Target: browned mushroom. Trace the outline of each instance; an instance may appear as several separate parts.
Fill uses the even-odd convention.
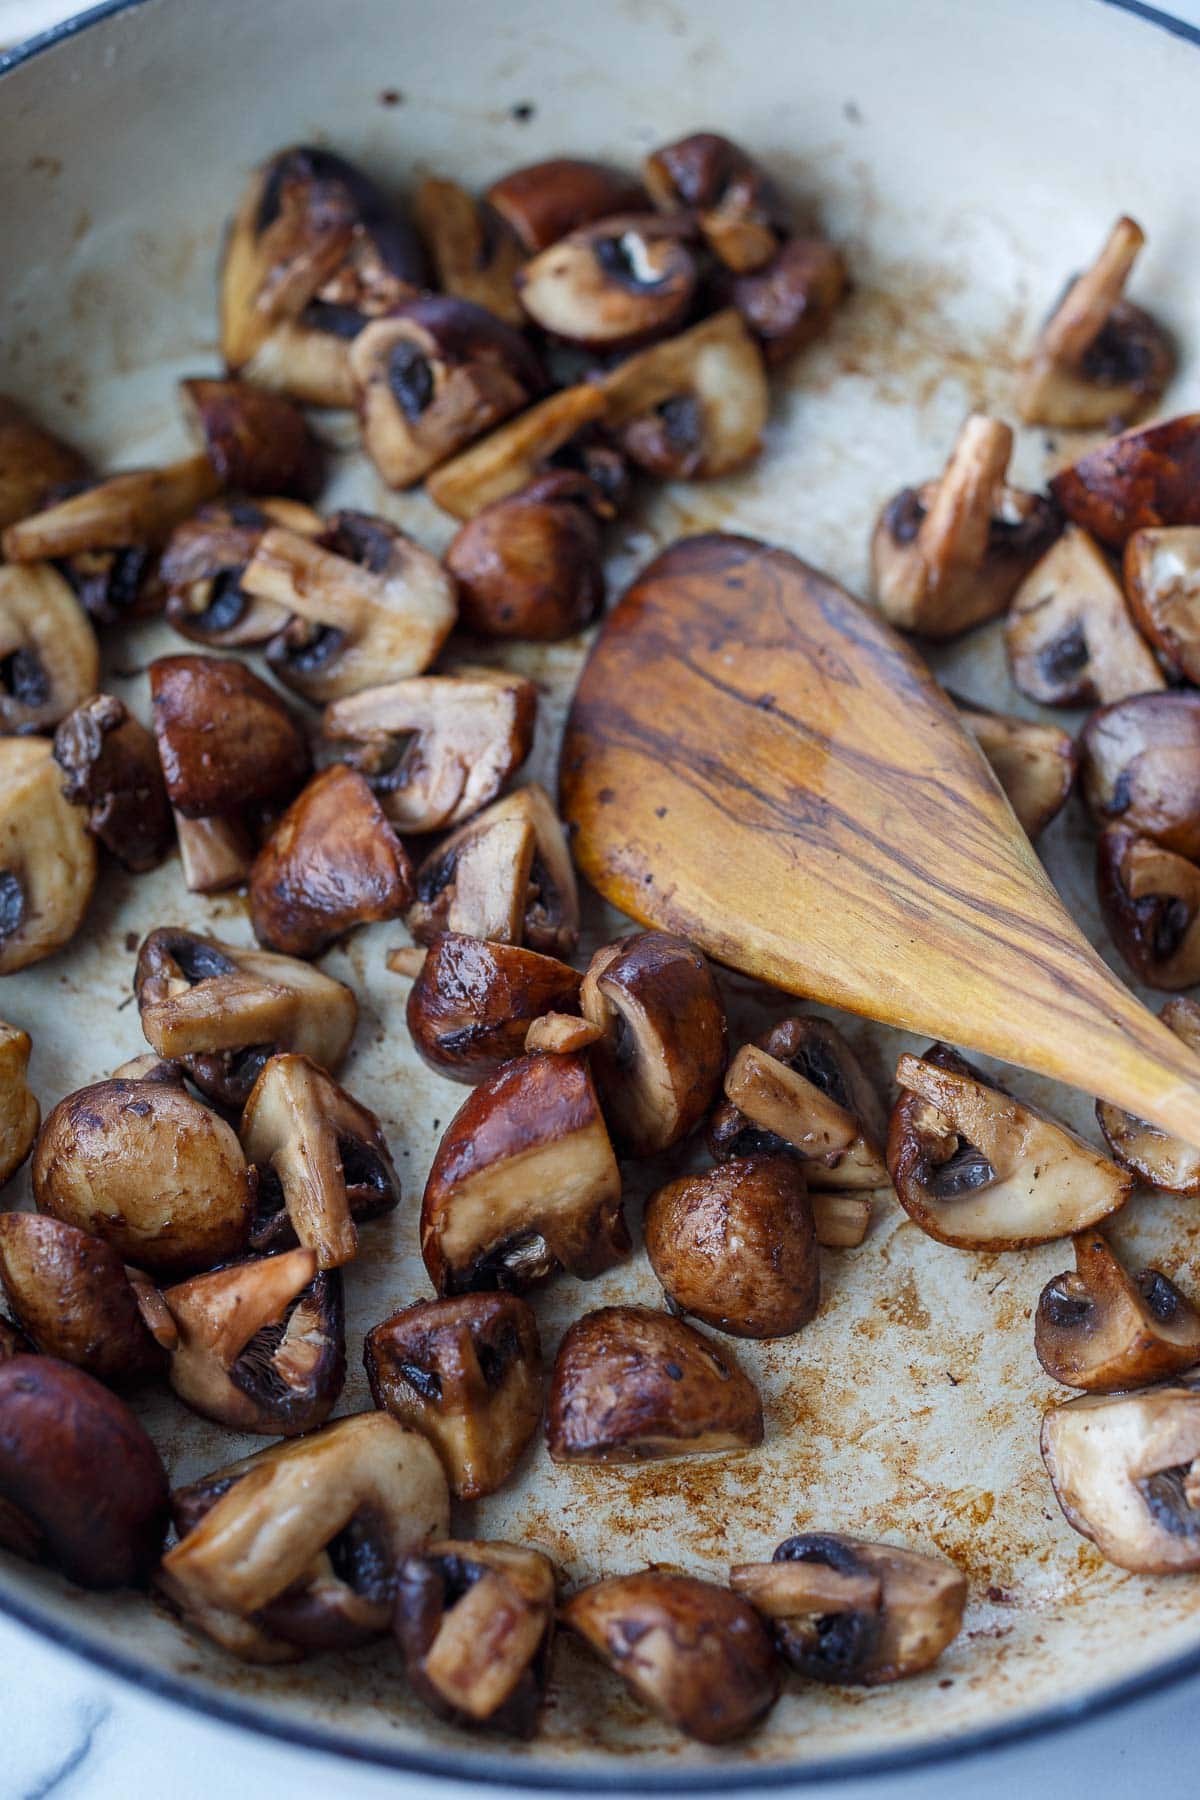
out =
[[[584,1017],[603,1029],[592,1053],[592,1063],[605,1111],[618,1145],[635,1157],[655,1155],[686,1138],[708,1111],[724,1071],[727,1049],[726,1012],[707,958],[685,938],[650,930],[617,941],[596,951],[583,980],[579,1001]]]
[[[1200,412],[1125,432],[1099,445],[1054,477],[1049,486],[1057,505],[1078,525],[1106,544],[1120,550],[1136,530],[1181,525],[1200,525]]]
[[[48,957],[67,943],[82,923],[95,885],[97,866],[96,844],[89,832],[86,811],[67,800],[61,792],[61,774],[49,743],[37,738],[0,738],[0,975],[8,974]]]
[[[1200,1314],[1166,1275],[1154,1268],[1144,1268],[1135,1278],[1126,1272],[1101,1233],[1089,1230],[1074,1238],[1075,1269],[1055,1276],[1041,1291],[1035,1317],[1034,1349],[1046,1374],[1066,1386],[1101,1393],[1138,1387],[1180,1373],[1200,1361]]]
[[[746,1734],[769,1710],[778,1696],[779,1677],[771,1639],[751,1605],[724,1587],[658,1568],[601,1580],[572,1595],[561,1612],[562,1624],[579,1634],[640,1700],[678,1729],[705,1744],[719,1745]]]
[[[643,1221],[648,1256],[671,1307],[721,1331],[752,1339],[793,1335],[816,1315],[820,1298],[820,1270],[812,1213],[801,1165],[789,1155],[732,1159],[703,1173],[682,1177],[652,1194]]]
[[[551,1380],[546,1413],[547,1447],[554,1462],[604,1465],[727,1452],[761,1444],[763,1436],[762,1404],[752,1380],[699,1332],[672,1314],[638,1306],[608,1306],[586,1314],[571,1326],[560,1343]]]
[[[953,695],[961,723],[978,744],[990,764],[1026,834],[1034,841],[1059,813],[1074,785],[1077,763],[1076,748],[1070,734],[1057,727],[993,711]]]
[[[1069,525],[1055,545],[1044,555],[1016,592],[1006,625],[1006,642],[1011,678],[1023,694],[1039,704],[1069,706],[1107,704],[1166,686],[1154,657],[1132,623],[1122,590],[1101,550],[1083,530]]]
[[[698,264],[686,240],[692,234],[689,222],[683,217],[630,213],[611,216],[573,231],[533,257],[516,275],[520,304],[533,323],[553,337],[585,348],[610,352],[633,348],[677,329],[689,313],[698,283]]]
[[[1002,613],[1057,533],[1057,520],[1043,497],[1011,487],[1005,480],[1014,440],[1011,429],[1000,421],[976,413],[966,420],[943,473],[936,481],[901,490],[883,509],[873,535],[871,553],[875,598],[886,617],[896,626],[936,640],[954,637]]]
[[[594,508],[596,489],[588,477],[563,470],[542,474],[521,492],[489,504],[464,524],[446,552],[446,565],[458,583],[462,624],[467,630],[486,637],[554,641],[585,627],[602,605],[605,589],[600,526]]]
[[[289,624],[288,609],[265,599],[255,599],[244,592],[240,580],[264,533],[274,525],[315,538],[324,531],[324,521],[308,507],[294,500],[269,498],[256,501],[241,499],[212,503],[175,528],[160,559],[158,574],[165,592],[166,619],[184,636],[215,650],[262,645]]]
[[[55,490],[86,478],[87,466],[82,456],[42,427],[19,405],[8,396],[0,395],[0,530],[40,509]]]
[[[1122,293],[1146,237],[1132,218],[1119,217],[1095,263],[1071,281],[1020,370],[1015,401],[1025,423],[1071,428],[1101,427],[1132,418],[1158,399],[1174,371],[1175,355],[1169,335],[1148,312],[1124,299]]]
[[[1175,990],[1191,987],[1200,982],[1200,867],[1123,825],[1111,825],[1101,832],[1097,847],[1097,890],[1104,919],[1115,944],[1141,981],[1156,989]]]
[[[406,1019],[415,1048],[431,1067],[453,1079],[475,1084],[524,1052],[526,1033],[531,1021],[550,1011],[568,1012],[578,1004],[581,976],[566,964],[521,947],[448,932],[434,939],[408,997]]]
[[[833,1533],[810,1533],[789,1538],[779,1545],[771,1563],[738,1565],[731,1570],[731,1586],[770,1623],[780,1655],[807,1679],[836,1684],[883,1685],[931,1668],[961,1628],[968,1586],[960,1571],[941,1558]]]
[[[86,1370],[100,1381],[121,1386],[163,1373],[166,1357],[146,1326],[120,1254],[97,1237],[53,1217],[24,1212],[0,1213],[0,1278],[14,1318],[39,1351]]]
[[[300,501],[314,498],[324,479],[324,453],[299,407],[256,384],[229,379],[191,378],[180,382],[185,414],[224,490],[243,496],[287,496]]]
[[[770,262],[755,271],[729,277],[718,284],[723,298],[736,309],[770,369],[784,364],[825,331],[846,294],[849,278],[844,256],[835,246],[820,238],[788,238]]]
[[[736,310],[730,308],[618,364],[600,383],[607,401],[606,422],[629,459],[648,472],[663,479],[712,479],[733,471],[758,455],[769,409],[769,396],[762,356]]]
[[[1132,617],[1170,675],[1192,682],[1200,681],[1200,527],[1176,526],[1136,531],[1126,542],[1123,560],[1124,583]]]
[[[698,132],[656,149],[643,162],[643,179],[655,205],[668,214],[684,209],[695,213],[703,237],[716,257],[733,271],[746,272],[760,268],[775,255],[781,234],[787,229],[787,215],[776,187],[761,165],[735,142],[714,132]]]
[[[962,1249],[1013,1250],[1081,1232],[1116,1211],[1129,1197],[1134,1180],[1065,1126],[1028,1103],[1017,1101],[946,1045],[936,1043],[922,1058],[902,1054],[895,1075],[902,1092],[892,1115],[888,1141],[888,1166],[900,1204],[919,1227],[935,1240]]]
[[[135,872],[153,869],[166,855],[174,836],[173,820],[154,738],[114,695],[97,694],[76,706],[60,723],[54,737],[53,756],[65,778],[62,792],[69,803],[86,808],[88,831],[126,868]]]
[[[608,404],[599,386],[585,381],[554,393],[432,472],[425,487],[437,505],[461,520],[469,519],[490,504],[520,492],[547,469],[570,462],[572,453],[603,420]]]
[[[1116,821],[1184,857],[1200,858],[1200,694],[1183,691],[1145,694],[1104,707],[1090,716],[1080,739],[1082,792],[1095,818],[1102,827]]]
[[[597,162],[571,158],[555,158],[509,172],[491,185],[485,199],[516,234],[526,252],[539,253],[573,231],[604,218],[640,207],[646,199],[639,183],[624,172]]]
[[[555,1571],[548,1558],[536,1550],[507,1543],[443,1540],[405,1558],[398,1575],[393,1627],[413,1692],[439,1716],[455,1723],[529,1739],[536,1734],[548,1681],[554,1624]]]
[[[142,1029],[159,1057],[176,1059],[202,1093],[223,1106],[241,1109],[268,1058],[283,1050],[303,1054],[330,1071],[337,1069],[348,1050],[357,1020],[357,1003],[351,989],[303,961],[228,944],[174,926],[151,931],[139,949],[134,981]]]
[[[19,1555],[57,1568],[79,1586],[98,1589],[145,1585],[158,1560],[169,1520],[167,1478],[157,1450],[125,1403],[86,1373],[48,1356],[18,1355],[0,1365],[0,1544]]]
[[[356,1220],[368,1220],[394,1208],[400,1200],[400,1185],[377,1117],[348,1094],[306,1055],[278,1054],[266,1063],[249,1096],[240,1126],[242,1145],[258,1176],[258,1204],[251,1242],[255,1249],[280,1248],[294,1240],[316,1252],[318,1269],[334,1268],[352,1259],[357,1249]]]
[[[0,731],[6,733],[39,731],[53,726],[87,696],[95,692],[99,682],[99,649],[93,628],[64,578],[46,563],[0,567]]]
[[[413,205],[415,219],[433,267],[438,290],[483,307],[507,325],[523,328],[525,317],[516,294],[515,277],[526,257],[518,236],[490,203],[477,201],[467,190],[446,178],[428,177],[417,188]]]
[[[710,1144],[717,1159],[790,1149],[802,1159],[809,1186],[837,1190],[870,1189],[886,1184],[887,1172],[883,1156],[886,1122],[879,1099],[842,1034],[827,1021],[806,1015],[785,1019],[737,1052],[725,1075],[724,1092],[735,1113],[717,1110],[710,1125]]]
[[[541,1415],[543,1384],[540,1344],[535,1316],[527,1302],[512,1294],[471,1294],[415,1304],[397,1313],[366,1333],[364,1361],[374,1403],[406,1424],[422,1431],[433,1443],[443,1461],[452,1494],[462,1500],[479,1499],[497,1490],[515,1469],[537,1430]]]
[[[532,748],[538,693],[532,681],[503,670],[460,667],[451,675],[427,676],[367,689],[327,707],[321,731],[328,745],[365,776],[390,822],[407,834],[449,829],[464,822],[501,793]]]
[[[310,763],[304,735],[279,694],[236,659],[193,654],[157,658],[148,668],[158,751],[171,804],[182,816],[195,819],[232,814],[242,809],[291,796],[304,780]]]
[[[1200,1193],[1200,1149],[1109,1103],[1097,1102],[1096,1113],[1103,1135],[1115,1160],[1152,1188],[1192,1195]],[[1174,997],[1163,1006],[1160,1019],[1192,1050],[1200,1053],[1200,1004],[1186,997]]]
[[[33,1154],[33,1193],[40,1210],[103,1239],[125,1258],[157,1274],[180,1275],[209,1267],[240,1253],[250,1227],[253,1181],[235,1134],[217,1115],[175,1083],[117,1078],[82,1088],[60,1100],[44,1123]]]
[[[501,942],[524,944],[543,953],[567,958],[578,943],[580,913],[576,879],[563,827],[544,789],[532,782],[487,808],[446,838],[420,864],[415,875],[415,899],[404,919],[416,941],[427,944],[446,931]]]
[[[601,1274],[628,1254],[631,1245],[622,1209],[620,1175],[585,1060],[579,1056],[534,1057],[511,1061],[473,1090],[443,1132],[425,1187],[421,1217],[422,1256],[439,1295],[498,1288],[520,1291],[561,1267],[582,1280]]]
[[[29,1154],[40,1125],[40,1106],[28,1083],[28,1068],[32,1045],[28,1033],[0,1020],[0,1187],[4,1186],[21,1166]]]
[[[1166,1574],[1200,1569],[1200,1488],[1197,1465],[1200,1454],[1200,1389],[1189,1385],[1161,1385],[1135,1394],[1085,1395],[1047,1410],[1042,1423],[1041,1450],[1057,1499],[1070,1526],[1094,1543],[1107,1560],[1135,1573]]]

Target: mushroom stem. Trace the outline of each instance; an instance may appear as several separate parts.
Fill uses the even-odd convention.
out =
[[[273,527],[264,534],[242,577],[241,586],[244,593],[282,605],[294,613],[352,634],[360,630],[364,615],[377,599],[378,581],[368,571],[284,527]]]
[[[10,561],[22,562],[65,557],[77,552],[161,541],[176,526],[221,491],[221,480],[207,454],[198,454],[163,468],[120,473],[10,527],[3,535],[3,552]]]
[[[1003,483],[1013,448],[1013,432],[1005,422],[980,414],[973,414],[965,422],[940,480],[936,484],[930,508],[918,531],[919,547],[928,567],[981,566],[986,554],[996,488]]]
[[[196,1053],[216,1054],[275,1039],[299,1011],[299,996],[281,984],[270,982],[249,971],[237,969],[192,984],[181,978],[171,983],[167,994],[147,1002],[141,1009],[141,1024],[148,1041],[162,1058],[173,1059]]]
[[[1132,268],[1145,242],[1144,232],[1130,217],[1122,216],[1116,223],[1095,263],[1075,279],[1042,334],[1041,349],[1046,358],[1068,364],[1078,363],[1103,329],[1115,305],[1120,299]]]
[[[386,965],[390,971],[408,979],[415,980],[420,974],[428,953],[425,947],[418,945],[402,945],[394,948],[387,954]]]
[[[879,1576],[865,1572],[854,1574],[839,1572],[825,1563],[811,1562],[746,1564],[730,1568],[730,1585],[767,1617],[785,1619],[810,1614],[824,1616],[839,1613],[878,1611],[883,1586]]]
[[[813,1191],[809,1196],[813,1214],[815,1233],[818,1244],[830,1248],[856,1247],[864,1241],[870,1225],[871,1215],[871,1202],[869,1198],[848,1194]]]
[[[224,818],[185,818],[176,811],[174,817],[185,881],[190,892],[214,893],[242,883],[248,878],[253,860],[253,849],[248,834],[239,820]]]

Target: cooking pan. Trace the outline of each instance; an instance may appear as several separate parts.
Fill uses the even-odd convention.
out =
[[[744,139],[849,255],[856,291],[832,332],[780,384],[763,459],[745,475],[713,486],[662,490],[622,533],[613,584],[678,534],[721,526],[784,543],[861,593],[873,512],[893,489],[935,472],[968,409],[1012,414],[1013,361],[1067,274],[1091,256],[1119,211],[1134,213],[1150,235],[1136,294],[1178,330],[1184,361],[1168,399],[1173,411],[1199,403],[1193,298],[1200,284],[1190,118],[1200,80],[1200,32],[1147,6],[1084,0],[814,4],[809,0],[568,0],[411,4],[406,0],[117,0],[0,61],[0,242],[4,245],[0,391],[9,391],[111,468],[182,451],[173,378],[216,367],[214,270],[222,225],[253,162],[297,138],[330,142],[394,187],[434,169],[479,186],[510,165],[564,150],[634,162],[655,142],[705,124]],[[1200,1667],[1200,1611],[1194,1579],[1146,1580],[1112,1569],[1062,1521],[1036,1451],[1039,1415],[1054,1391],[1033,1358],[1031,1313],[1042,1284],[1070,1259],[1063,1246],[997,1257],[940,1248],[882,1201],[865,1245],[828,1256],[822,1315],[796,1339],[738,1348],[764,1390],[768,1436],[762,1450],[724,1459],[614,1471],[554,1468],[538,1450],[507,1489],[459,1522],[463,1530],[539,1542],[574,1581],[656,1560],[721,1577],[730,1561],[763,1557],[789,1532],[823,1527],[894,1538],[956,1559],[972,1583],[965,1633],[929,1675],[876,1692],[792,1688],[756,1737],[721,1754],[683,1744],[567,1643],[544,1735],[526,1749],[455,1734],[415,1705],[384,1648],[273,1671],[230,1662],[139,1597],[83,1594],[47,1572],[0,1558],[0,1607],[128,1679],[288,1740],[431,1774],[562,1787],[768,1785],[909,1764],[1063,1724]],[[129,945],[155,924],[179,922],[249,941],[241,903],[188,896],[174,864],[146,878],[107,873],[85,933],[65,954],[3,984],[0,1012],[34,1034],[33,1080],[44,1106],[140,1050]],[[364,1003],[348,1084],[384,1118],[407,1197],[349,1280],[351,1369],[363,1328],[428,1290],[416,1253],[416,1201],[438,1134],[463,1094],[419,1065],[402,1028],[406,985],[383,966],[399,929],[374,926],[327,959]],[[1140,1197],[1114,1223],[1120,1253],[1189,1277],[1198,1224],[1193,1202]],[[258,1445],[208,1427],[165,1396],[141,1408],[176,1477],[184,1480]],[[332,495],[389,515],[439,549],[448,524],[423,498],[387,494],[353,451],[353,429],[339,418],[327,427],[345,446]],[[1095,942],[1112,953],[1094,907],[1089,830],[1074,804],[1042,840],[1051,874]],[[546,1346],[587,1306],[661,1297],[644,1257],[586,1287],[562,1279],[536,1298]],[[543,685],[543,723],[530,772],[552,783],[558,729],[586,642],[509,653]],[[939,656],[941,673],[969,696],[1018,711],[994,628]],[[179,643],[157,625],[109,649],[106,679],[146,714],[144,662]],[[726,989],[737,1034],[781,1016],[786,1003],[730,976]],[[855,1020],[847,1030],[885,1085],[905,1038]],[[1015,1089],[1095,1132],[1084,1097],[1020,1076]],[[1025,431],[1016,476],[1034,486],[1063,447]],[[369,1403],[355,1368],[341,1409]],[[618,924],[592,906],[589,943]]]

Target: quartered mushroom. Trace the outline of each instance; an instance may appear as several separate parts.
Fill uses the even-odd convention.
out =
[[[594,161],[563,157],[515,169],[491,184],[485,199],[515,233],[526,253],[543,251],[569,233],[594,222],[641,207],[646,199],[640,184],[623,171]]]
[[[722,263],[738,273],[757,270],[773,258],[789,220],[777,187],[761,165],[737,143],[715,132],[698,132],[658,148],[643,160],[643,182],[658,208],[669,214],[682,210],[691,211],[709,248]]]
[[[555,1570],[549,1559],[537,1550],[503,1542],[442,1540],[408,1556],[398,1570],[393,1627],[411,1689],[436,1715],[455,1724],[498,1731],[523,1739],[536,1735],[548,1682],[554,1628]]]
[[[701,1122],[712,1102],[725,1069],[727,1038],[724,1004],[705,955],[686,939],[664,932],[647,930],[599,948],[591,960],[579,993],[582,1016],[603,1030],[591,1053],[592,1068],[615,1140],[626,1153],[639,1157],[653,1156],[681,1141]]]
[[[0,975],[12,973],[53,954],[75,936],[89,905],[97,877],[97,853],[86,810],[63,797],[62,774],[54,759],[51,743],[36,738],[0,738]]]
[[[883,509],[872,537],[871,556],[875,598],[886,618],[897,627],[934,639],[952,638],[1002,613],[1057,533],[1055,513],[1042,496],[1011,487],[1005,478],[1013,446],[1013,432],[1005,423],[976,413],[966,420],[941,477],[918,488],[902,488]]]
[[[419,239],[364,172],[325,148],[294,146],[281,151],[255,173],[243,197],[226,241],[221,278],[221,347],[228,366],[268,389],[279,389],[310,405],[350,407],[355,399],[349,363],[350,344],[367,322],[418,295],[427,285],[427,267]]]
[[[37,423],[23,407],[6,395],[0,395],[0,530],[40,509],[54,491],[87,478],[87,465],[82,456]]]
[[[1115,1160],[1152,1188],[1191,1195],[1200,1194],[1200,1149],[1107,1102],[1097,1102],[1096,1112],[1102,1133]],[[1200,1052],[1200,1004],[1180,995],[1166,1002],[1159,1017],[1192,1051]]]
[[[1114,549],[1121,549],[1135,532],[1145,529],[1200,524],[1200,413],[1192,413],[1129,431],[1105,441],[1055,476],[1049,484],[1052,496],[1063,512],[1085,531]]]
[[[1101,549],[1085,531],[1070,525],[1026,577],[1015,594],[1005,627],[1007,655],[1013,682],[1026,697],[1042,705],[1073,706],[1108,704],[1166,686],[1155,658],[1131,621],[1124,593]]]
[[[748,1338],[772,1338],[793,1335],[815,1316],[820,1302],[820,1270],[812,1210],[801,1165],[793,1156],[778,1155],[732,1159],[699,1174],[687,1175],[657,1190],[649,1200],[644,1219],[644,1237],[649,1260],[672,1308],[721,1331]]]
[[[1197,1570],[1200,1560],[1200,1388],[1165,1384],[1134,1394],[1084,1395],[1048,1410],[1042,1421],[1041,1450],[1056,1496],[1069,1525],[1093,1542],[1107,1560],[1134,1573],[1165,1574]]]
[[[515,232],[488,201],[480,201],[455,182],[439,177],[427,177],[417,188],[413,203],[414,217],[432,265],[437,290],[482,307],[509,326],[524,327],[525,317],[516,294],[515,276],[525,260],[525,252]]]
[[[710,1145],[718,1159],[789,1149],[801,1159],[809,1187],[835,1190],[875,1189],[888,1181],[883,1149],[887,1126],[883,1109],[856,1056],[837,1029],[822,1018],[799,1016],[783,1020],[736,1053],[725,1074],[724,1093],[733,1113],[718,1108],[710,1123]]]
[[[416,941],[427,945],[444,932],[524,945],[548,955],[571,956],[578,942],[580,920],[578,891],[565,831],[544,788],[532,782],[490,806],[441,842],[419,865],[414,878],[415,898],[404,919]]]
[[[64,577],[48,564],[38,562],[22,565],[0,566],[0,733],[36,732],[52,727],[99,686],[99,649],[93,627]]]
[[[779,1678],[772,1640],[753,1607],[725,1587],[656,1568],[632,1574],[605,1578],[573,1594],[560,1613],[562,1624],[580,1635],[641,1701],[683,1733],[705,1744],[719,1745],[744,1735],[768,1712],[778,1696]]]
[[[678,1317],[646,1307],[621,1305],[600,1308],[575,1321],[560,1343],[550,1384],[546,1417],[547,1446],[552,1460],[564,1463],[610,1465],[728,1452],[758,1445],[764,1437],[761,1399],[750,1378],[706,1337]]]
[[[454,1080],[476,1083],[524,1053],[529,1024],[549,1012],[570,1013],[578,1004],[581,976],[563,962],[516,945],[497,943],[449,932],[435,938],[408,995],[406,1019],[415,1049],[432,1068]]]
[[[1100,827],[1116,822],[1154,840],[1164,848],[1190,858],[1200,858],[1200,694],[1189,691],[1144,694],[1103,708],[1090,716],[1080,739],[1082,792]]]
[[[1074,785],[1077,763],[1076,748],[1070,734],[1057,727],[996,712],[953,695],[961,723],[978,744],[1006,794],[1020,824],[1031,840],[1035,840],[1059,813]]]
[[[331,749],[365,777],[389,820],[405,834],[453,829],[498,797],[530,752],[536,720],[537,690],[533,682],[505,670],[459,667],[453,674],[418,677],[364,690],[332,704],[325,712],[321,734]]]
[[[315,1251],[320,1270],[335,1268],[352,1259],[357,1249],[356,1221],[366,1221],[394,1208],[400,1200],[400,1186],[377,1116],[354,1099],[306,1055],[277,1054],[266,1063],[248,1099],[240,1125],[241,1141],[258,1180],[257,1206],[251,1242],[254,1249],[281,1248],[294,1242]]]
[[[17,1355],[0,1364],[0,1545],[29,1560],[51,1565],[79,1586],[94,1590],[146,1585],[158,1561],[169,1521],[167,1479],[158,1451],[125,1402],[85,1372],[48,1356]]]
[[[201,819],[231,815],[258,805],[288,799],[304,781],[310,765],[308,746],[299,725],[278,693],[235,658],[188,654],[156,658],[148,668],[158,754],[171,804],[184,818]]]
[[[520,1291],[560,1268],[583,1280],[601,1274],[627,1256],[631,1246],[622,1208],[620,1174],[585,1059],[580,1056],[533,1056],[510,1062],[472,1091],[443,1133],[426,1182],[421,1215],[421,1252],[432,1283],[440,1295],[499,1288]]]
[[[844,257],[835,246],[820,238],[788,238],[770,262],[753,272],[732,275],[717,283],[722,299],[737,310],[770,369],[780,366],[825,332],[847,291],[849,277]]]
[[[1074,1238],[1075,1269],[1055,1276],[1041,1291],[1035,1316],[1034,1348],[1044,1371],[1053,1379],[1069,1387],[1103,1393],[1139,1387],[1182,1372],[1200,1361],[1200,1314],[1166,1275],[1151,1267],[1132,1277],[1122,1266],[1101,1232],[1087,1231]]]
[[[161,1297],[168,1318],[169,1380],[176,1394],[197,1413],[233,1430],[272,1436],[294,1436],[322,1425],[341,1392],[345,1375],[344,1304],[339,1270],[318,1271],[316,1253],[309,1248],[300,1248],[229,1265],[164,1290]]]
[[[357,1019],[357,1001],[349,987],[300,960],[236,946],[174,926],[152,930],[139,949],[134,982],[143,1034],[159,1056],[177,1061],[200,1091],[221,1106],[241,1110],[266,1062],[278,1052],[296,1052],[333,1072],[348,1052]]]
[[[919,1227],[937,1241],[962,1249],[1013,1250],[1082,1232],[1123,1206],[1133,1188],[1133,1177],[1097,1152],[1079,1136],[1032,1105],[1013,1098],[945,1044],[934,1044],[923,1058],[902,1054],[895,1074],[901,1093],[892,1115],[888,1141],[888,1166],[900,1204]]]
[[[481,306],[445,293],[415,299],[364,328],[349,352],[365,448],[386,486],[405,489],[541,395],[546,379],[528,339]]]
[[[241,577],[242,592],[285,609],[290,621],[268,643],[267,658],[281,681],[314,702],[325,703],[382,683],[421,674],[435,658],[456,619],[454,583],[438,561],[392,524],[368,514],[344,510],[332,515],[319,541],[278,525],[264,533]]]
[[[685,217],[627,213],[608,217],[572,232],[531,258],[517,274],[517,289],[522,306],[533,323],[553,337],[592,350],[610,352],[630,349],[671,332],[685,321],[697,289],[699,271],[696,258],[687,241],[693,230]]]
[[[288,807],[259,852],[249,876],[249,911],[256,938],[268,948],[293,957],[316,956],[355,926],[400,916],[413,898],[413,873],[408,854],[363,775],[341,762],[319,772]]]
[[[1123,560],[1123,577],[1130,610],[1137,625],[1170,675],[1193,683],[1200,682],[1200,528],[1186,525],[1136,531],[1126,542]]]
[[[1124,289],[1146,236],[1134,220],[1123,215],[1115,224],[1095,263],[1071,281],[1018,373],[1016,407],[1025,423],[1067,428],[1104,427],[1133,417],[1158,399],[1174,371],[1175,355],[1170,336],[1151,314],[1123,298]]]
[[[753,1605],[771,1627],[779,1654],[806,1679],[839,1685],[881,1686],[931,1668],[961,1628],[968,1584],[958,1569],[941,1558],[835,1533],[810,1533],[791,1537],[779,1545],[771,1563],[742,1564],[730,1569],[731,1588]]]
[[[470,519],[487,506],[522,491],[541,474],[559,465],[573,466],[574,454],[603,423],[608,403],[600,388],[589,381],[557,391],[432,472],[425,489],[438,506],[461,520]]]
[[[542,1409],[543,1383],[540,1344],[535,1315],[528,1303],[516,1295],[489,1293],[420,1302],[393,1315],[365,1334],[364,1361],[374,1403],[404,1423],[425,1433],[441,1456],[452,1494],[460,1500],[476,1500],[496,1491],[514,1470],[537,1431]]]
[[[384,1634],[389,1629],[396,1572],[406,1556],[430,1538],[444,1538],[448,1527],[448,1493],[438,1457],[426,1440],[381,1412],[353,1415],[219,1470],[172,1495],[179,1541],[164,1557],[158,1586],[187,1622],[236,1655],[257,1662],[293,1661],[311,1653],[352,1648]]]
[[[1189,988],[1200,982],[1200,866],[1119,823],[1102,830],[1097,845],[1097,892],[1106,925],[1118,949],[1142,982],[1157,989],[1174,990]]]
[[[40,1123],[40,1106],[28,1083],[28,1068],[32,1045],[28,1032],[0,1020],[0,1187],[4,1186],[21,1166],[31,1151]]]
[[[101,1239],[59,1219],[28,1212],[0,1212],[0,1279],[13,1317],[38,1351],[85,1370],[101,1382],[123,1387],[163,1373],[167,1358],[142,1317],[137,1290],[130,1280],[121,1255]]]
[[[101,693],[79,703],[57,726],[52,753],[64,778],[62,793],[71,804],[86,808],[88,831],[126,868],[137,873],[157,866],[167,853],[175,835],[172,814],[154,737],[114,696]]]
[[[596,508],[603,500],[588,476],[560,469],[539,476],[519,493],[491,503],[464,524],[446,551],[445,563],[458,585],[462,627],[483,637],[555,641],[578,631],[594,617],[603,603],[605,588],[601,531]]]
[[[661,479],[712,479],[733,471],[758,455],[769,409],[769,395],[762,355],[736,310],[729,308],[621,362],[599,381],[607,403],[606,422],[629,460]]]
[[[290,499],[267,498],[259,500],[236,499],[211,503],[175,528],[162,554],[157,572],[165,594],[165,613],[169,622],[185,637],[212,649],[254,648],[272,638],[288,624],[290,615],[284,606],[246,594],[240,581],[264,533],[274,525],[315,539],[325,530],[324,521],[306,505]]]

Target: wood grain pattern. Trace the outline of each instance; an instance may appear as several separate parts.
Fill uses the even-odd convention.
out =
[[[678,542],[641,575],[606,622],[584,670],[567,724],[560,771],[563,808],[583,874],[607,899],[637,920],[685,933],[721,962],[785,989],[1028,1067],[1122,1105],[1193,1143],[1200,1143],[1200,1061],[1138,1003],[1089,946],[1070,919],[988,766],[923,662],[879,617],[799,559],[746,538],[712,534]]]

